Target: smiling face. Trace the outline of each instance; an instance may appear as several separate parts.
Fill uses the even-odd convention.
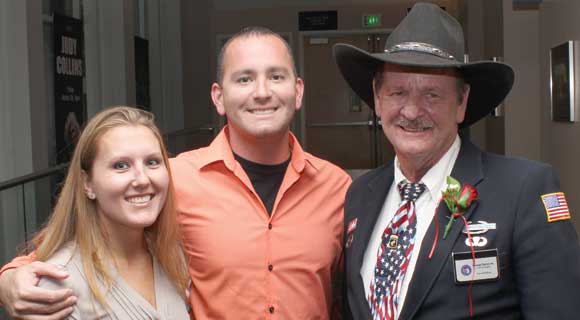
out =
[[[155,222],[165,203],[169,182],[169,177],[158,140],[151,130],[144,126],[125,125],[108,130],[99,138],[95,157],[89,174],[85,178],[85,191],[94,194],[98,213],[107,230],[123,230],[132,229],[141,231]]]
[[[303,91],[303,81],[294,75],[292,58],[282,40],[272,35],[249,35],[232,40],[226,49],[224,55],[222,84],[214,83],[211,92],[213,101],[219,114],[226,115],[230,128],[229,132],[232,140],[244,140],[249,141],[264,138],[279,137],[288,134],[290,124],[296,111],[300,108]]]
[[[375,111],[381,119],[384,133],[393,146],[401,165],[416,172],[403,173],[413,175],[418,172],[420,177],[441,158],[453,143],[458,131],[458,125],[464,119],[469,92],[469,86],[465,85],[463,94],[459,94],[458,79],[453,69],[433,69],[404,67],[385,64],[382,73],[382,81],[375,86]]]

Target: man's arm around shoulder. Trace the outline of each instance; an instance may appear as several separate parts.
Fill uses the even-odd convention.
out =
[[[15,258],[12,262],[3,267],[0,271],[0,302],[11,317],[23,319],[41,319],[45,320],[62,319],[71,313],[76,300],[71,289],[52,290],[36,287],[41,277],[45,276],[57,279],[65,279],[69,274],[58,267],[48,263],[36,261],[34,253],[32,254]]]

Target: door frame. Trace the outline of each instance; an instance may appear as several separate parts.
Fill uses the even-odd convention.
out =
[[[387,35],[392,32],[395,28],[378,28],[374,29],[360,29],[338,30],[308,31],[302,31],[298,33],[298,45],[299,55],[298,59],[299,63],[298,69],[301,76],[304,72],[305,57],[304,54],[304,45],[303,45],[305,38],[315,36],[323,38],[324,37],[328,38],[349,35],[357,35],[364,34],[368,35],[381,34]],[[294,123],[294,128],[300,131],[295,133],[302,146],[306,146],[307,139],[306,130],[306,118],[305,113],[306,103],[305,98],[303,98],[302,105],[297,117],[298,123]]]

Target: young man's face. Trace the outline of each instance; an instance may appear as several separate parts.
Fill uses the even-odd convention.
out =
[[[288,134],[290,124],[294,114],[300,107],[304,88],[302,80],[294,75],[292,60],[284,43],[275,36],[251,36],[234,39],[226,49],[223,59],[223,80],[221,85],[214,83],[212,87],[212,99],[220,115],[226,115],[230,128],[230,135],[236,135],[240,138],[247,140],[276,137]]]
[[[458,86],[458,80],[455,73],[452,69],[431,69],[403,67],[385,64],[380,87],[375,86],[375,109],[377,114],[381,119],[384,133],[393,146],[399,159],[421,163],[430,167],[436,163],[445,153],[453,142],[457,134],[458,126],[464,119],[469,91],[468,85],[464,94],[460,97]]]

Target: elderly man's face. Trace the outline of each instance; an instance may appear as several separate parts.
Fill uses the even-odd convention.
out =
[[[465,94],[461,96],[458,91],[458,81],[453,70],[449,69],[433,69],[404,67],[385,64],[382,75],[382,83],[375,83],[375,108],[377,115],[381,118],[383,130],[387,138],[391,142],[400,161],[419,165],[423,168],[430,168],[442,157],[454,140],[458,129],[458,125],[464,119],[469,89],[467,85]]]

